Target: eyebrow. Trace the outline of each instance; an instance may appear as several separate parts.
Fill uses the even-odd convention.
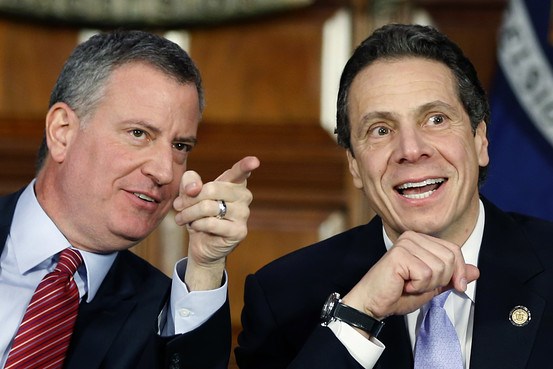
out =
[[[453,106],[441,100],[434,100],[436,101],[429,102],[425,104],[424,104],[417,109],[417,112],[420,113],[437,108],[445,109],[450,110],[455,110],[457,109]]]
[[[157,135],[161,134],[161,130],[157,127],[150,124],[144,121],[138,121],[134,122],[134,123],[141,126]],[[171,141],[174,142],[183,142],[190,143],[194,145],[198,144],[197,143],[197,138],[194,136],[178,136],[180,137],[176,137]]]
[[[361,123],[363,124],[371,120],[376,119],[394,120],[397,115],[397,114],[391,112],[381,111],[373,111],[364,115],[361,119]]]
[[[435,100],[424,104],[418,107],[415,112],[419,115],[429,110],[438,108],[450,110],[455,110],[455,107],[443,101],[439,100]],[[361,119],[361,123],[365,123],[373,119],[381,119],[392,120],[397,119],[398,115],[396,113],[385,111],[373,111],[364,115]]]

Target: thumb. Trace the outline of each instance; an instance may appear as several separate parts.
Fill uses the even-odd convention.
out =
[[[196,172],[192,170],[188,170],[182,175],[180,184],[179,189],[179,195],[173,203],[173,206],[176,211],[182,211],[184,208],[184,201],[183,197],[195,197],[201,192],[203,185],[200,175]]]
[[[467,288],[467,284],[472,282],[478,279],[480,275],[479,269],[475,266],[470,264],[465,264],[465,271],[464,275],[459,275],[454,281],[454,286],[453,286],[456,290],[464,292]]]

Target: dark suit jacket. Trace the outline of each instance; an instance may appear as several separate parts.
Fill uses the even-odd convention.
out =
[[[157,318],[169,295],[171,280],[161,272],[128,250],[119,253],[95,297],[91,303],[82,302],[64,367],[68,369],[94,369],[98,368],[113,369],[192,368],[196,369],[217,368],[227,368],[231,344],[230,314],[228,302],[220,309],[204,324],[195,330],[186,334],[162,338],[157,335]],[[9,232],[16,203],[21,192],[5,197],[0,197],[0,254],[3,250]]]
[[[361,368],[328,328],[320,326],[319,317],[322,306],[330,293],[335,292],[345,295],[385,252],[381,220],[377,217],[368,224],[355,228],[306,248],[301,249],[274,262],[247,278],[245,292],[245,305],[242,315],[243,330],[238,339],[239,346],[234,353],[241,369],[258,368]],[[519,215],[503,213],[483,198],[486,214],[485,228],[479,258],[480,277],[477,283],[473,338],[470,369],[536,369],[553,368],[553,276],[553,224]],[[386,369],[405,369],[413,367],[413,358],[409,339],[403,316],[388,317],[379,339],[387,346],[375,368]],[[516,327],[509,320],[511,310],[518,305],[528,307],[532,319],[526,326]]]

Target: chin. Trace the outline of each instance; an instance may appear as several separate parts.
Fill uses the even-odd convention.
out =
[[[131,244],[130,247],[142,241],[152,233],[155,228],[148,224],[145,224],[141,222],[137,222],[132,225],[127,224],[124,226],[119,228],[118,232],[114,232],[120,237]]]
[[[409,230],[419,233],[430,235],[435,236],[433,235],[439,234],[443,227],[441,224],[438,224],[432,220],[422,220],[418,219],[413,221],[402,222],[401,227],[404,231]]]

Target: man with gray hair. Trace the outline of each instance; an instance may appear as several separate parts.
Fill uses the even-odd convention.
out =
[[[53,90],[45,123],[45,137],[39,152],[37,177],[26,187],[16,193],[0,198],[0,319],[3,323],[0,335],[0,365],[6,368],[227,368],[231,338],[225,258],[246,236],[251,196],[245,181],[260,162],[254,157],[243,158],[213,182],[205,183],[197,173],[186,170],[188,155],[197,142],[197,131],[204,105],[200,74],[190,57],[177,45],[162,37],[143,31],[116,31],[96,35],[78,46],[66,62]],[[160,223],[173,207],[176,212],[175,223],[188,229],[188,257],[177,263],[172,280],[127,249],[145,239]]]

